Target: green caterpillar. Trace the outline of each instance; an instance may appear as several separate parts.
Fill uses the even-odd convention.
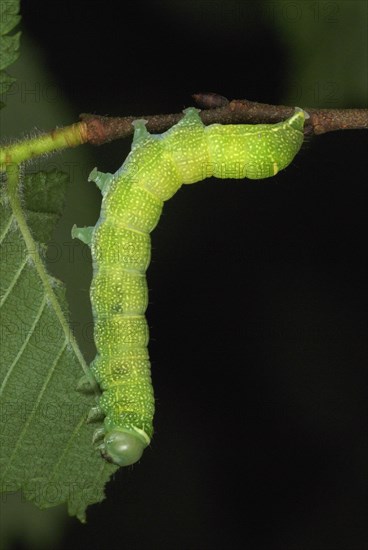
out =
[[[145,273],[150,261],[150,233],[158,223],[164,202],[174,195],[183,184],[190,184],[212,176],[220,178],[246,178],[257,179],[271,177],[290,164],[303,143],[303,127],[307,113],[297,108],[295,114],[285,121],[275,124],[245,125],[225,125],[215,124],[205,127],[196,108],[188,108],[180,122],[161,135],[150,135],[145,128],[145,120],[134,120],[135,131],[131,151],[123,165],[114,175],[101,173],[94,169],[89,178],[101,189],[103,197],[100,217],[95,227],[73,228],[71,235],[90,245],[93,262],[93,278],[90,295],[95,323],[94,335],[97,354],[90,368],[102,391],[98,406],[92,408],[90,420],[104,418],[104,427],[95,431],[94,442],[98,442],[103,458],[120,466],[130,465],[139,460],[153,433],[154,400],[148,351],[149,332],[145,316],[148,300],[148,294]]]

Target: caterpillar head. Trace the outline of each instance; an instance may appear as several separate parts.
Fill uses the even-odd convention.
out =
[[[105,460],[120,466],[128,466],[133,464],[138,461],[141,457],[145,448],[149,442],[147,435],[141,430],[135,429],[131,431],[118,429],[114,429],[107,433],[104,439],[104,447],[101,453]]]

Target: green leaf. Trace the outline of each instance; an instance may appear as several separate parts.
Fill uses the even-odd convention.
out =
[[[86,366],[66,320],[67,308],[64,286],[47,273],[42,260],[46,241],[50,239],[54,227],[62,212],[66,185],[66,176],[54,171],[25,177],[20,212],[4,194],[0,212],[0,343],[2,352],[0,358],[0,391],[1,445],[0,454],[1,490],[7,492],[21,489],[27,498],[41,508],[47,508],[66,502],[69,513],[84,521],[86,506],[104,499],[103,487],[116,467],[106,463],[94,448],[91,442],[95,426],[85,423],[88,412],[95,403],[95,396],[82,394],[76,391],[77,384]]]
[[[15,78],[10,76],[5,72],[3,71],[4,72],[0,72],[0,95],[4,95],[10,87],[16,80]]]
[[[10,35],[8,33],[13,30],[20,21],[19,8],[19,0],[6,0],[0,3],[0,93],[3,97],[11,86],[15,79],[9,76],[4,70],[17,60],[19,56],[19,52],[20,32]],[[5,105],[4,102],[0,101],[0,109]]]
[[[4,0],[0,5],[0,34],[3,35],[8,33],[19,23],[21,18],[18,14],[19,10],[19,0]]]
[[[20,32],[16,34],[11,36],[0,36],[0,50],[1,54],[0,61],[0,71],[8,67],[15,62],[19,55]]]

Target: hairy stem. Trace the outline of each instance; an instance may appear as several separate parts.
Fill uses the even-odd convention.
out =
[[[0,169],[5,170],[7,164],[19,164],[25,161],[48,153],[67,148],[75,147],[88,141],[87,126],[82,122],[81,122],[62,128],[55,129],[49,132],[33,138],[20,141],[7,146],[0,149]]]

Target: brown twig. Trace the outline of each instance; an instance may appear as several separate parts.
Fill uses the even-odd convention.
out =
[[[233,100],[229,102],[226,98],[213,93],[205,94],[193,94],[194,101],[208,108],[200,113],[201,118],[205,125],[216,123],[226,124],[249,123],[276,123],[294,114],[294,107],[279,105],[272,105],[243,100]],[[153,133],[163,132],[175,124],[182,118],[183,113],[177,114],[132,116],[126,117],[110,117],[88,114],[81,114],[80,117],[87,128],[87,141],[92,144],[98,145],[131,135],[133,131],[132,121],[141,118],[148,120],[147,129]],[[355,129],[368,129],[368,109],[325,109],[303,108],[311,116],[306,122],[304,130],[305,134],[316,135],[338,130]]]

